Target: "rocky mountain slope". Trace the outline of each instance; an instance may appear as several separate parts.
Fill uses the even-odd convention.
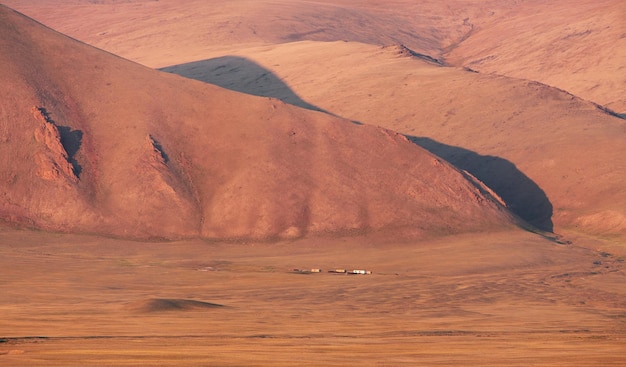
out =
[[[309,234],[356,233],[384,230],[416,236],[511,227],[515,220],[481,183],[394,132],[289,105],[276,99],[246,95],[144,67],[70,39],[2,6],[0,10],[0,59],[2,84],[9,87],[1,89],[0,216],[5,222],[49,230],[83,232],[138,238],[177,238],[181,237],[230,238],[257,238],[298,237]]]

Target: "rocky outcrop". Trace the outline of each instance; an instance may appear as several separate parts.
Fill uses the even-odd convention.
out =
[[[62,143],[60,133],[54,121],[50,119],[49,115],[45,108],[41,107],[33,107],[32,112],[34,117],[39,123],[34,132],[35,139],[41,146],[39,150],[34,156],[35,161],[37,165],[37,175],[43,179],[48,180],[65,180],[71,183],[78,183],[78,178],[70,161],[69,156]]]

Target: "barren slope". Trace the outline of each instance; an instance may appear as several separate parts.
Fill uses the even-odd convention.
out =
[[[303,107],[325,110],[362,123],[379,125],[410,136],[413,141],[450,161],[458,167],[469,171],[497,192],[517,214],[541,228],[549,230],[555,225],[558,231],[568,228],[597,233],[625,234],[626,226],[626,163],[621,157],[626,156],[626,123],[602,111],[592,104],[567,93],[535,82],[470,72],[462,69],[443,67],[411,55],[410,50],[395,46],[383,48],[353,43],[298,42],[290,44],[233,50],[229,56],[220,56],[164,69],[169,71],[251,94],[272,96]]]
[[[369,1],[322,1],[214,0],[167,0],[161,1],[139,0],[130,1],[40,0],[35,2],[8,1],[6,4],[64,33],[106,50],[149,66],[164,66],[179,62],[182,58],[198,56],[204,51],[237,44],[271,44],[305,40],[333,41],[348,40],[377,44],[403,42],[420,51],[438,55],[442,44],[447,45],[457,42],[470,28],[464,22],[465,12],[458,14],[450,10],[448,5],[434,0],[429,0],[422,4],[406,1],[376,3]]]
[[[538,81],[564,90],[612,109],[621,114],[626,113],[626,37],[626,8],[621,0],[550,1],[524,0],[477,1],[473,0],[400,0],[377,2],[362,0],[278,0],[163,0],[159,1],[139,0],[128,1],[48,0],[27,1],[5,0],[7,4],[62,32],[122,56],[152,67],[162,67],[206,58],[206,52],[236,45],[273,44],[304,40],[329,41],[345,40],[378,45],[401,43],[416,51],[458,66],[469,66],[480,71]]]
[[[0,215],[6,221],[52,230],[83,231],[134,237],[162,237],[203,236],[212,238],[298,236],[313,233],[362,232],[385,229],[416,235],[510,227],[510,215],[477,183],[469,182],[464,174],[410,142],[402,135],[370,126],[361,126],[326,114],[304,110],[273,99],[253,97],[143,67],[74,41],[6,8],[0,6],[0,61],[2,76],[0,128],[2,141],[0,148]]]
[[[478,71],[534,80],[563,89],[582,98],[593,101],[626,116],[626,6],[622,0],[549,1],[529,0],[501,11],[491,19],[484,18],[476,24],[471,35],[445,56],[451,64],[467,66]]]
[[[598,233],[623,233],[626,229],[623,153],[623,123],[595,110],[594,106],[576,96],[607,106],[621,115],[626,84],[624,77],[624,9],[620,1],[558,1],[545,5],[535,0],[486,2],[468,1],[398,1],[376,4],[364,1],[228,1],[111,1],[98,3],[43,0],[15,6],[74,36],[151,66],[171,66],[167,70],[252,94],[276,97],[305,108],[325,111],[354,120],[386,127],[414,137],[417,142],[479,177],[506,199],[515,212],[543,229],[568,227]],[[434,57],[449,64],[466,65],[489,74],[501,74],[542,81],[576,95],[521,80],[479,75],[381,56],[408,53],[392,47],[384,51],[351,43],[284,43],[300,40],[355,40],[371,44],[405,43],[415,53]]]

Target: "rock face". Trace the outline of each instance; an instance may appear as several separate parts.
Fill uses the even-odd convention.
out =
[[[38,167],[37,174],[42,178],[48,180],[56,180],[63,179],[73,183],[78,182],[78,178],[75,173],[67,152],[61,142],[61,137],[58,129],[54,123],[49,117],[45,109],[41,107],[33,107],[32,111],[35,119],[41,123],[35,130],[34,135],[36,141],[42,145],[41,149],[36,153],[34,157]]]
[[[452,166],[407,140],[402,134],[371,126],[362,126],[327,114],[301,109],[270,98],[254,97],[145,68],[72,40],[0,5],[0,63],[3,67],[1,84],[11,86],[0,90],[0,132],[4,133],[0,147],[0,217],[3,221],[47,230],[85,232],[136,238],[291,238],[314,234],[340,234],[387,230],[415,236],[512,227],[517,220],[485,189]]]

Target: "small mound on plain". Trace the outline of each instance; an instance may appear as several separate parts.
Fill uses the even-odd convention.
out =
[[[150,299],[134,302],[127,305],[127,309],[134,312],[141,313],[167,312],[170,311],[186,311],[203,310],[224,307],[223,305],[208,302],[185,299],[170,299],[159,298],[155,299]]]

